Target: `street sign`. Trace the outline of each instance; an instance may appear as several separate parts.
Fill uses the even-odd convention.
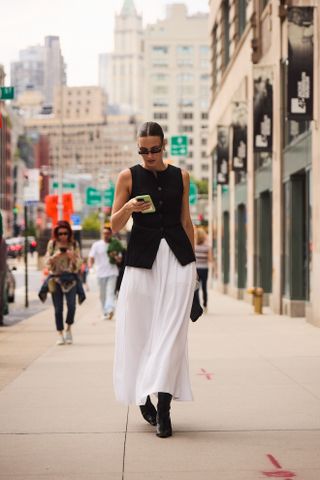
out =
[[[74,189],[76,188],[76,184],[74,183],[67,182],[63,182],[63,189]],[[53,190],[54,189],[58,189],[59,187],[59,183],[56,181],[54,181],[52,185]]]
[[[86,204],[89,206],[101,206],[101,193],[98,189],[91,187],[87,187],[86,192]]]
[[[104,190],[103,202],[104,206],[112,207],[114,199],[114,189],[115,191],[114,184],[112,183],[110,183],[108,189]]]
[[[23,197],[25,204],[36,203],[34,202],[39,202],[40,198],[40,194],[39,173],[40,173],[39,169],[35,168],[36,169],[26,169],[24,176]]]
[[[78,225],[82,224],[81,223],[81,218],[79,214],[71,214],[71,219],[73,226]]]
[[[2,87],[4,86],[0,87],[0,100],[12,100],[14,97],[14,87]]]
[[[188,137],[185,135],[180,135],[178,136],[171,136],[170,148],[170,152],[172,156],[187,156],[188,152]]]
[[[197,202],[198,191],[197,186],[194,182],[190,181],[189,199],[190,206],[191,205],[195,205]]]

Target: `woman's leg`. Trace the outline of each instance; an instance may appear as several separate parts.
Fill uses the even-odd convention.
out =
[[[55,317],[56,327],[57,331],[62,332],[64,328],[63,323],[63,294],[60,286],[57,282],[55,286],[55,290],[52,294],[52,299],[54,307],[55,313]]]
[[[68,325],[68,329],[69,331],[70,327],[74,322],[75,313],[76,309],[76,286],[74,286],[70,291],[65,293],[67,305],[67,311],[66,324]]]
[[[203,305],[205,309],[207,306],[207,302],[208,298],[207,289],[208,269],[202,268],[198,269],[197,270],[200,280],[202,290],[203,298]]]
[[[156,434],[158,437],[165,438],[172,436],[172,428],[170,414],[170,410],[172,395],[168,393],[160,392],[158,394],[157,417],[157,425]]]

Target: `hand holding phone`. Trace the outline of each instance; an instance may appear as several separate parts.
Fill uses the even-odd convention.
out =
[[[143,202],[150,203],[150,208],[141,212],[141,213],[145,214],[146,213],[154,213],[156,210],[151,197],[149,194],[144,194],[146,195],[139,195],[134,198],[139,202]]]

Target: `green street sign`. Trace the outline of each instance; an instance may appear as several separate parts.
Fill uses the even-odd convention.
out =
[[[63,189],[75,189],[76,187],[75,183],[73,183],[63,182]],[[55,181],[54,181],[52,185],[53,190],[54,189],[58,189],[59,187],[59,183]]]
[[[111,207],[112,207],[114,199],[114,190],[115,192],[114,185],[112,184],[110,184],[109,188],[105,190],[104,189],[103,202],[104,206]]]
[[[198,191],[197,186],[194,182],[190,181],[189,199],[189,204],[191,205],[195,205],[197,202]]]
[[[101,192],[95,188],[91,187],[87,187],[86,192],[86,204],[89,206],[101,206]]]
[[[4,86],[0,87],[0,100],[12,100],[14,97],[14,87],[2,87]]]
[[[170,148],[170,152],[172,156],[187,156],[188,152],[188,137],[185,135],[179,135],[177,136],[171,136]]]

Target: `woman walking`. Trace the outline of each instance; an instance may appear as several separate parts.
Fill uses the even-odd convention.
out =
[[[207,239],[207,232],[201,227],[195,228],[195,246],[196,266],[202,292],[203,304],[204,311],[207,311],[207,304],[208,300],[207,287],[208,275],[209,267],[212,263],[212,255]],[[197,290],[197,295],[199,295],[199,290]]]
[[[46,265],[48,269],[50,277],[49,282],[49,291],[51,291],[55,314],[56,328],[59,336],[57,341],[57,345],[70,344],[73,342],[71,328],[74,321],[76,306],[76,299],[78,276],[81,267],[82,261],[78,244],[73,238],[73,234],[70,225],[67,221],[59,221],[56,226],[53,232],[53,239],[48,242],[46,257]],[[65,336],[63,335],[64,331],[63,310],[63,298],[66,297],[67,307],[66,325],[67,324]]]
[[[140,128],[138,135],[138,150],[143,162],[121,172],[118,179],[111,221],[114,233],[121,230],[132,215],[133,225],[126,256],[126,267],[119,294],[116,315],[116,339],[114,373],[114,386],[117,399],[126,404],[138,404],[145,420],[156,427],[156,435],[164,438],[172,435],[170,412],[171,400],[190,401],[192,397],[188,368],[187,345],[187,334],[196,277],[193,228],[189,211],[189,173],[162,161],[165,144],[162,126],[153,122],[146,122]],[[157,395],[157,410],[151,402],[150,394]]]

